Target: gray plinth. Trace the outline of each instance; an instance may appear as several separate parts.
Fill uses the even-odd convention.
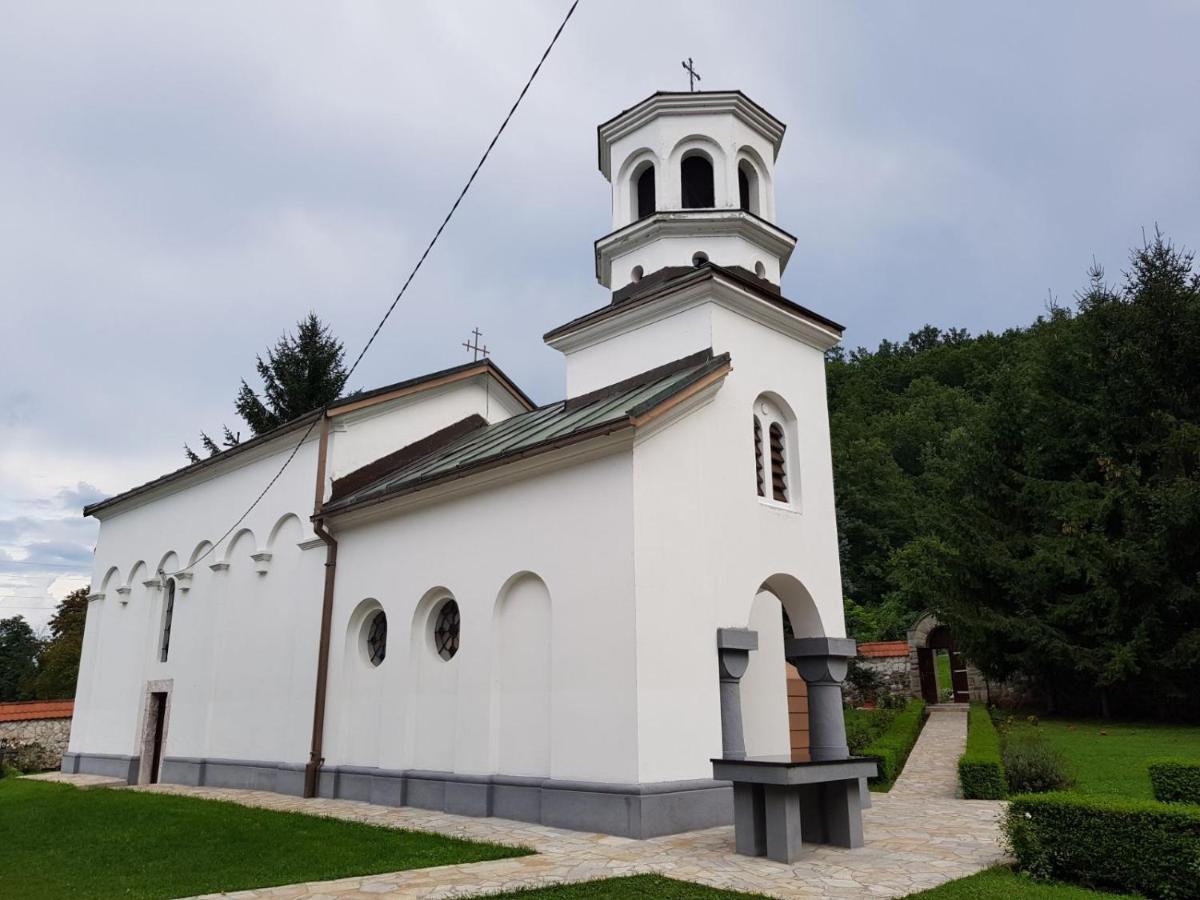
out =
[[[793,762],[789,758],[761,757],[735,760],[713,759],[714,778],[732,781],[734,785],[735,841],[737,852],[745,855],[764,856],[779,862],[792,863],[801,856],[803,842],[857,848],[863,845],[860,781],[876,774],[877,766],[875,760],[856,758],[829,761]]]

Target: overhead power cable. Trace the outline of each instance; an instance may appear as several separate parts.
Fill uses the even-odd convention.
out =
[[[579,4],[580,0],[573,0],[530,75],[460,191],[384,314],[343,378],[339,391],[344,388],[381,331],[456,212],[499,139],[507,127]],[[253,501],[232,525],[201,555],[173,574],[185,573],[207,557],[242,524],[288,467],[327,409],[327,404],[308,426],[279,469]]]

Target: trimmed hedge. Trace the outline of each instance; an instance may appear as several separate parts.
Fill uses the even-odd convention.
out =
[[[1089,887],[1118,889],[1171,900],[1193,900],[1200,897],[1200,807],[1171,806],[1156,802],[1064,793],[1014,796],[1001,823],[1008,847],[1022,869],[1036,877],[1074,881]]]
[[[884,733],[869,744],[862,752],[862,756],[875,758],[878,762],[879,774],[870,780],[870,784],[878,790],[887,791],[894,783],[920,733],[925,717],[926,705],[924,700],[910,700],[894,718]]]
[[[1159,801],[1177,803],[1200,804],[1200,760],[1195,759],[1174,758],[1151,760],[1148,769],[1154,797]]]
[[[972,701],[968,715],[968,730],[965,753],[958,760],[958,771],[963,797],[967,799],[1002,799],[1008,794],[1001,754],[1000,739],[985,704]]]

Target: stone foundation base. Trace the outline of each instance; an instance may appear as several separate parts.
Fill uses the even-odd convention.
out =
[[[493,816],[556,827],[643,839],[733,823],[732,789],[729,783],[711,780],[678,781],[643,784],[613,784],[498,775],[474,776],[444,772],[340,766],[321,769],[318,792],[322,797],[356,800],[387,806],[408,806],[470,816]],[[259,790],[298,796],[303,792],[304,766],[300,764],[237,760],[166,757],[161,762],[160,781],[164,783]],[[137,783],[139,757],[68,753],[63,760],[63,771],[107,775]]]

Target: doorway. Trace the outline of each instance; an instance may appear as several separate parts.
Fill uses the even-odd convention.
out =
[[[148,712],[147,745],[145,749],[150,760],[150,765],[148,773],[148,782],[152,784],[158,783],[159,779],[165,730],[167,700],[168,694],[164,692],[151,692]]]
[[[957,649],[952,633],[946,626],[938,625],[927,636],[924,647],[918,648],[917,652],[921,694],[927,703],[951,702],[958,703],[967,703],[970,699],[967,665],[963,656]]]

